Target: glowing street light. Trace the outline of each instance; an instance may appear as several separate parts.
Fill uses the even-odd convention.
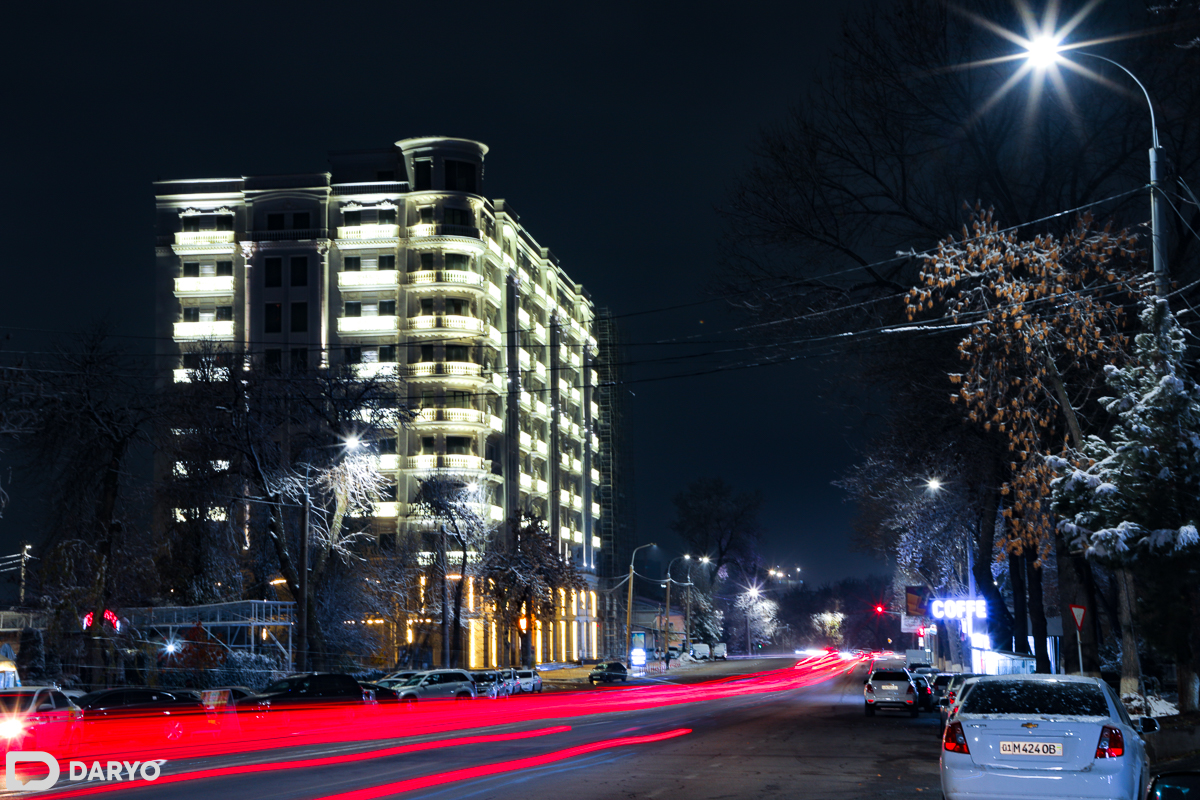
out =
[[[1032,39],[1027,46],[1028,60],[1031,65],[1038,69],[1046,69],[1058,62],[1061,49],[1060,40],[1056,37],[1048,35],[1039,35]]]
[[[927,481],[926,485],[929,490],[934,492],[938,491],[942,488],[944,484],[940,479],[936,478],[932,478]]]

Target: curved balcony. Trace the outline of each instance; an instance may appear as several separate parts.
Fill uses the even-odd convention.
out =
[[[393,379],[399,376],[398,364],[394,362],[366,362],[353,365],[352,369],[355,377],[361,380],[382,379]]]
[[[474,335],[482,334],[484,328],[482,320],[472,317],[453,315],[423,315],[408,318],[408,329],[418,335],[423,333],[440,334],[447,332],[453,332]]]
[[[452,237],[472,239],[482,243],[483,238],[479,229],[473,226],[459,225],[440,223],[421,223],[407,227],[407,234],[408,238],[443,237]]]
[[[236,239],[234,231],[207,231],[185,232],[175,232],[175,245],[193,245],[234,243]]]
[[[187,277],[175,279],[174,289],[176,296],[182,296],[193,297],[211,295],[225,295],[234,293],[234,278],[230,276],[208,276],[204,277]]]
[[[376,316],[346,317],[338,317],[338,334],[370,334],[393,333],[399,330],[399,318],[393,315],[380,315]]]
[[[434,469],[466,472],[474,472],[489,471],[491,467],[491,462],[478,456],[470,455],[417,455],[407,457],[407,468],[413,470],[436,470]]]
[[[398,238],[400,229],[398,225],[380,224],[370,224],[354,226],[338,226],[337,235],[339,239],[393,239]]]
[[[217,340],[232,340],[234,336],[234,321],[203,321],[201,322],[180,322],[174,323],[174,338],[179,341],[202,340],[208,339]]]
[[[416,363],[408,365],[408,376],[410,380],[433,379],[448,381],[467,381],[476,383],[484,380],[481,365],[470,362],[437,361]]]
[[[343,271],[338,274],[338,289],[343,290],[353,290],[357,289],[368,290],[394,288],[399,285],[399,270],[366,270],[364,271]]]
[[[476,409],[450,408],[423,408],[412,420],[413,425],[422,427],[427,426],[443,427],[464,426],[488,426],[488,420],[484,412]]]
[[[449,288],[458,289],[467,288],[484,292],[484,277],[476,273],[462,270],[423,270],[408,273],[407,283],[413,291],[419,291],[423,289],[437,290]]]

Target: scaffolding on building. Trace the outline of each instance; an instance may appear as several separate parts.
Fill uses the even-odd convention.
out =
[[[204,605],[138,608],[126,610],[121,617],[146,637],[160,638],[165,642],[177,640],[181,634],[199,625],[212,640],[218,642],[227,650],[234,651],[277,653],[289,672],[293,669],[294,657],[292,633],[294,626],[294,602],[247,600]]]

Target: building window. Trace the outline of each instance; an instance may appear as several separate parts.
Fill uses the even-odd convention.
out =
[[[215,310],[215,321],[233,321],[233,306],[217,306]]]
[[[414,182],[416,191],[432,190],[432,159],[414,159]]]
[[[264,333],[282,333],[282,303],[266,303],[264,309]]]
[[[352,346],[344,348],[344,359],[346,364],[358,364],[362,363],[362,348],[357,346]]]
[[[308,349],[299,348],[290,350],[289,359],[290,372],[301,373],[306,372],[308,367]]]
[[[279,213],[267,214],[267,229],[271,231],[285,230],[285,214]]]
[[[344,225],[350,227],[361,226],[361,211],[354,210],[352,211],[343,211],[343,217]]]
[[[420,305],[421,315],[425,316],[434,315],[434,303],[432,298],[421,298]]]
[[[463,345],[446,345],[445,349],[446,353],[446,360],[454,362],[470,362],[470,347]]]
[[[435,257],[433,253],[429,252],[422,252],[420,255],[420,269],[424,271],[431,271],[435,269]]]
[[[422,453],[427,455],[436,453],[436,438],[431,436],[421,437],[421,449]]]
[[[265,368],[268,373],[278,373],[282,367],[282,350],[277,348],[265,349],[264,356],[264,364]]]
[[[292,215],[292,229],[310,229],[310,214],[307,212],[297,212]]]
[[[423,206],[418,209],[421,224],[430,224],[434,222],[434,210],[433,206]]]
[[[183,262],[183,277],[199,277],[200,271],[199,273],[200,266],[198,262]]]
[[[451,191],[458,191],[476,193],[475,165],[469,162],[446,159],[444,163],[445,169],[445,189]]]
[[[308,302],[292,302],[290,310],[290,331],[294,333],[307,332],[308,328]]]
[[[447,454],[456,455],[473,455],[473,441],[470,437],[446,436],[446,450]]]
[[[433,344],[424,344],[419,346],[419,351],[416,357],[417,363],[428,363],[434,360]]]
[[[290,285],[294,287],[308,286],[308,262],[306,256],[297,256],[290,259]]]
[[[183,307],[183,322],[200,322],[200,309],[197,307]]]
[[[449,270],[460,270],[465,271],[470,269],[470,256],[465,254],[455,253],[446,253],[444,256],[445,268]]]
[[[394,437],[386,437],[377,440],[378,453],[382,454],[397,454],[397,439]]]
[[[273,257],[264,259],[264,286],[268,288],[282,287],[282,258],[278,257]]]
[[[233,261],[218,261],[216,264],[216,275],[223,277],[231,277],[233,274]]]
[[[395,502],[397,499],[397,486],[394,484],[387,484],[380,489],[380,500],[384,502]]]
[[[471,211],[465,209],[446,207],[444,210],[444,220],[446,224],[461,226],[473,226],[474,221],[474,217]]]
[[[378,309],[378,314],[381,316],[396,316],[396,300],[385,300],[379,302]]]
[[[470,304],[468,300],[461,298],[445,298],[446,309],[446,313],[450,315],[465,316],[469,316]]]
[[[454,391],[448,391],[446,394],[446,407],[451,408],[468,409],[473,407],[473,396],[470,392]]]
[[[396,270],[396,255],[383,255],[379,257],[378,269],[383,270]]]
[[[361,271],[361,258],[356,256],[345,257],[343,264],[343,271]]]
[[[378,212],[378,224],[385,225],[395,225],[397,220],[397,213],[396,209],[380,209]]]
[[[345,303],[345,317],[362,317],[362,303],[358,301],[349,301]]]
[[[395,181],[395,170],[377,170],[377,181],[384,182],[390,182]]]
[[[379,347],[379,361],[383,362],[394,363],[396,360],[396,345],[383,345]]]

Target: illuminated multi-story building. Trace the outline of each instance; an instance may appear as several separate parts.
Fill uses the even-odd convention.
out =
[[[174,380],[186,381],[201,349],[215,343],[273,371],[306,370],[345,361],[362,375],[392,372],[405,380],[416,420],[381,442],[381,468],[395,480],[395,501],[379,503],[377,525],[384,535],[427,532],[427,523],[408,513],[419,479],[440,471],[485,488],[489,517],[499,525],[524,510],[546,518],[562,549],[589,577],[590,589],[576,597],[564,596],[554,619],[534,621],[538,661],[597,656],[600,646],[595,576],[601,561],[601,473],[596,320],[591,298],[526,230],[510,204],[483,196],[484,144],[464,139],[432,137],[403,140],[384,150],[332,154],[330,173],[156,182],[158,218],[157,293],[159,337]],[[495,625],[478,612],[471,621],[471,661],[480,666],[497,658]]]

